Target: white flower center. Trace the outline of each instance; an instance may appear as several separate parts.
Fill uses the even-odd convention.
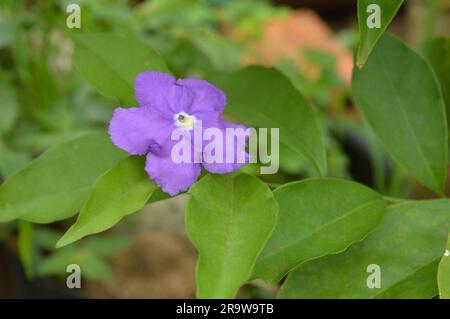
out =
[[[177,127],[189,130],[191,130],[195,127],[194,126],[196,120],[195,116],[189,115],[184,112],[181,112],[176,114],[175,113],[174,118],[175,124]]]

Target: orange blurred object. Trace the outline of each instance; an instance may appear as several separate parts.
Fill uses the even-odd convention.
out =
[[[349,86],[351,81],[352,67],[353,63],[352,52],[339,44],[332,29],[312,10],[304,9],[292,11],[292,13],[282,18],[277,18],[269,20],[265,23],[261,39],[255,42],[251,43],[248,49],[243,55],[241,61],[243,65],[254,64],[273,65],[282,60],[288,59],[295,63],[303,74],[312,80],[317,79],[320,75],[321,69],[309,62],[306,56],[302,53],[304,49],[326,52],[336,57],[337,65],[337,72],[345,83]]]

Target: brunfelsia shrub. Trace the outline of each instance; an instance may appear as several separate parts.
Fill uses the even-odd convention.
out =
[[[75,64],[82,77],[104,95],[119,101],[120,107],[113,115],[109,129],[83,134],[53,146],[22,170],[8,178],[0,188],[0,222],[7,222],[16,219],[47,224],[78,214],[77,220],[57,243],[58,247],[66,246],[86,236],[106,230],[128,215],[153,202],[188,191],[190,197],[186,212],[186,231],[199,253],[197,272],[197,296],[203,298],[233,298],[241,286],[250,280],[259,278],[275,285],[285,278],[278,296],[286,298],[413,298],[450,297],[450,268],[446,251],[450,220],[450,200],[444,199],[417,201],[386,197],[375,190],[353,181],[327,177],[326,135],[323,123],[303,96],[281,72],[274,68],[251,66],[225,77],[219,87],[200,79],[175,80],[161,55],[144,43],[113,34],[77,33],[73,35],[76,49]],[[433,192],[443,197],[448,158],[447,95],[449,84],[444,69],[448,70],[449,38],[428,43],[423,57],[394,36],[383,33],[404,1],[358,0],[360,43],[353,75],[352,95],[365,120],[396,164]],[[246,163],[200,163],[206,151],[188,143],[200,157],[200,162],[171,165],[169,134],[176,127],[190,133],[199,119],[222,130],[238,126],[220,118],[223,112],[243,125],[260,129],[278,129],[280,146],[305,159],[315,172],[316,177],[279,185],[266,184],[264,177],[246,169]],[[378,11],[380,23],[367,24],[367,19],[375,19]],[[369,4],[376,5],[374,13],[366,10]],[[221,148],[223,158],[232,149]],[[200,177],[201,165],[207,170]]]

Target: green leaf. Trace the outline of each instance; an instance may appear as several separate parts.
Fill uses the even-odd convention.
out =
[[[127,155],[113,146],[106,133],[87,133],[65,142],[55,145],[23,169],[9,177],[0,188],[0,222],[7,222],[17,218],[39,223],[48,223],[67,218],[79,211],[90,193],[94,181],[112,167],[120,159]]]
[[[426,59],[430,62],[433,69],[439,80],[443,95],[446,106],[447,114],[447,123],[450,123],[450,37],[440,37],[430,41],[425,44],[424,52]]]
[[[74,263],[79,265],[80,261],[76,253],[76,250],[71,248],[67,249],[58,250],[51,254],[50,256],[46,257],[39,262],[37,266],[37,274],[40,276],[59,275],[63,275],[67,274],[66,271],[66,267],[70,264]]]
[[[235,74],[225,83],[224,88],[228,96],[228,105],[225,112],[249,125],[265,128],[279,128],[280,142],[293,151],[306,157],[322,176],[326,170],[326,161],[324,139],[323,133],[316,115],[314,111],[302,95],[282,73],[275,69],[255,66],[251,66],[244,69]]]
[[[149,70],[156,70],[169,72],[165,62],[159,54],[147,45],[137,40],[106,33],[80,33],[73,36],[75,43],[75,64],[78,70],[86,80],[92,84],[99,92],[106,96],[118,99],[124,108],[137,105],[134,98],[134,80],[138,73]]]
[[[106,257],[125,248],[130,244],[130,240],[126,236],[120,235],[110,235],[108,236],[97,236],[83,240],[82,244],[83,250],[87,251],[92,254],[98,256],[102,256]]]
[[[33,245],[33,224],[25,221],[20,221],[18,224],[18,248],[20,259],[26,275],[28,279],[32,279],[34,275],[33,262],[33,256],[34,252]]]
[[[83,253],[80,265],[81,270],[83,275],[88,279],[96,281],[103,281],[109,278],[111,274],[110,268],[108,263],[102,258],[98,256],[85,252]]]
[[[106,280],[110,275],[110,270],[109,266],[103,258],[101,257],[81,249],[75,249],[71,247],[67,247],[57,250],[47,257],[40,261],[37,267],[37,273],[41,276],[57,275],[65,278],[68,274],[66,271],[68,265],[73,264],[79,265],[81,270],[81,277],[91,280]]]
[[[385,211],[385,204],[381,196],[369,188],[355,182],[333,179],[312,179],[303,181],[290,183],[276,189],[274,195],[280,209],[278,223],[269,241],[258,259],[254,269],[253,278],[261,278],[271,283],[277,283],[284,275],[297,266],[309,260],[333,253],[337,253],[344,250],[353,243],[361,240],[380,223]]]
[[[357,65],[360,67],[365,64],[367,59],[381,36],[386,30],[400,8],[404,0],[358,0],[358,16],[360,40],[357,55]],[[367,13],[369,5],[378,5],[380,9],[380,28],[369,28],[367,22],[368,18],[370,18],[372,11],[368,12]]]
[[[33,239],[38,249],[54,250],[55,246],[56,243],[61,236],[62,235],[60,232],[45,226],[35,226]]]
[[[353,94],[356,102],[374,131],[392,157],[422,183],[437,193],[442,194],[444,186],[447,157],[447,127],[444,101],[436,78],[428,63],[398,39],[385,33],[372,53],[370,58],[362,70],[354,69],[353,78]]]
[[[4,177],[8,177],[17,171],[22,168],[29,162],[29,157],[27,153],[14,151],[9,148],[0,140],[0,174]]]
[[[439,264],[438,271],[438,283],[439,293],[440,299],[450,299],[450,235],[449,235],[444,255],[441,260]]]
[[[450,223],[450,200],[434,200],[408,203],[391,206],[388,210],[380,226],[362,242],[354,244],[346,251],[340,254],[327,256],[319,259],[307,262],[289,274],[279,294],[280,298],[430,298],[438,294],[436,278],[438,263],[444,251]],[[369,265],[379,265],[381,283],[379,288],[369,285],[373,283],[371,276],[376,275]]]
[[[0,82],[0,102],[1,100],[0,109],[0,134],[8,132],[13,126],[17,118],[18,114],[19,107],[13,87],[10,82],[7,78],[6,74],[3,74],[0,69],[0,76],[2,76],[2,80]]]
[[[186,225],[188,234],[200,254],[197,269],[197,297],[202,298],[233,298],[240,286],[248,280],[257,257],[266,243],[276,224],[278,207],[272,193],[268,187],[256,177],[244,174],[229,174],[225,175],[208,175],[196,183],[190,190],[191,197],[187,206]]]
[[[93,187],[92,192],[82,209],[77,220],[57,243],[57,247],[61,247],[67,245],[88,235],[103,231],[113,226],[125,216],[135,212],[143,208],[157,187],[150,179],[144,170],[145,162],[145,157],[130,156],[120,161],[104,175],[96,181]]]
[[[239,48],[235,44],[219,34],[220,33],[204,30],[190,35],[190,39],[195,46],[205,55],[214,69],[225,71],[235,70],[241,54]]]

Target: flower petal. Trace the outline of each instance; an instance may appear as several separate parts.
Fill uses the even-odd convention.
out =
[[[246,143],[249,136],[246,127],[242,125],[238,125],[230,122],[220,121],[218,128],[222,131],[222,158],[217,162],[212,162],[208,155],[209,153],[206,149],[209,142],[204,142],[203,145],[204,150],[202,164],[205,169],[212,173],[222,174],[229,173],[238,169],[248,163],[250,158],[249,154],[245,152]],[[226,128],[242,129],[235,131],[236,135],[232,144],[232,145],[227,144],[226,133]],[[233,160],[231,163],[227,163],[227,155],[231,152],[233,152]]]
[[[189,110],[190,113],[202,111],[208,111],[223,112],[226,104],[226,96],[224,92],[215,86],[208,82],[204,80],[191,78],[177,80],[177,83],[186,87],[190,89],[194,93],[194,97],[193,101]]]
[[[156,144],[161,145],[165,144],[170,137],[172,122],[162,117],[158,114],[145,107],[139,108],[117,108],[114,112],[109,125],[109,134],[114,144],[118,147],[126,151],[132,155],[144,155]]]
[[[150,153],[148,153],[145,170],[155,183],[165,192],[173,196],[183,191],[187,191],[192,184],[196,181],[200,174],[202,165],[193,163],[174,163],[169,155],[161,157]]]
[[[193,102],[194,94],[189,88],[179,84],[177,80],[172,75],[158,71],[148,71],[138,74],[135,80],[135,93],[136,99],[141,106],[146,106],[159,113],[168,119],[172,119],[174,114],[182,111],[187,112]]]
[[[171,75],[163,72],[157,71],[146,71],[138,74],[135,80],[135,95],[136,99],[141,106],[159,106],[164,104],[165,102],[167,92],[171,87],[175,85],[176,79]]]

